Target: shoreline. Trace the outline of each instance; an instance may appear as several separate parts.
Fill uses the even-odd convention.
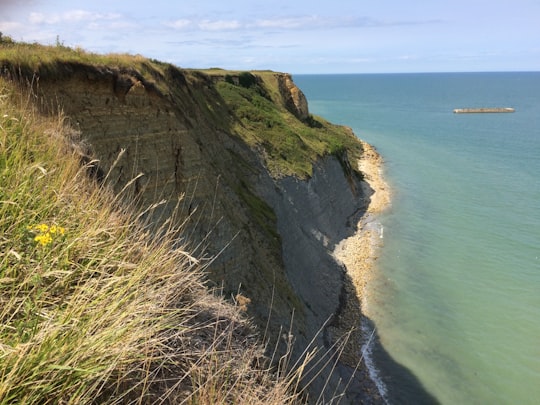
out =
[[[364,175],[364,180],[373,192],[370,199],[366,212],[359,220],[356,234],[348,239],[340,257],[353,281],[362,307],[362,315],[367,315],[366,311],[368,307],[366,285],[372,278],[379,250],[383,244],[383,228],[377,218],[391,206],[391,195],[389,187],[382,174],[384,162],[382,157],[373,146],[361,140],[364,150],[363,158],[359,160],[358,167]]]
[[[343,265],[351,282],[350,289],[347,293],[354,297],[361,305],[351,305],[350,301],[356,301],[350,299],[345,312],[341,317],[341,329],[353,331],[349,342],[342,355],[346,363],[351,365],[363,363],[365,372],[378,391],[368,390],[372,398],[381,397],[385,402],[386,388],[373,365],[371,354],[373,332],[367,325],[369,318],[367,317],[368,297],[366,286],[374,275],[376,261],[378,257],[378,253],[383,244],[383,227],[378,221],[378,216],[391,206],[391,195],[389,187],[382,175],[383,167],[383,159],[373,146],[364,141],[360,140],[364,149],[363,157],[358,161],[358,167],[364,176],[364,187],[363,192],[369,195],[369,202],[364,213],[357,223],[356,232],[348,238],[341,241],[335,248],[333,253],[336,260]]]
[[[347,273],[351,278],[361,305],[365,310],[366,302],[366,284],[371,279],[375,262],[378,257],[378,251],[383,243],[383,227],[377,220],[379,215],[389,208],[391,203],[391,196],[389,188],[382,175],[383,165],[383,159],[373,146],[361,140],[364,148],[364,154],[357,164],[364,177],[367,193],[371,188],[372,192],[366,211],[358,221],[356,233],[338,244],[334,251],[334,256],[345,266]]]

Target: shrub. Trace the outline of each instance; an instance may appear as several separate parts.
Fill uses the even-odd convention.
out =
[[[257,78],[252,73],[248,72],[243,72],[239,74],[239,85],[245,88],[249,88],[253,86],[257,85]]]

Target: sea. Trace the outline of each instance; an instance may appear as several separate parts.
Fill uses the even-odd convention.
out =
[[[540,404],[540,72],[369,74],[339,75],[294,75],[293,79],[307,97],[311,113],[352,128],[357,136],[376,147],[384,159],[384,175],[392,190],[392,206],[378,218],[384,232],[374,275],[367,287],[367,303],[363,309],[376,331],[380,355],[375,350],[367,353],[374,377],[388,403],[495,404]],[[514,107],[515,113],[454,114],[454,108]]]

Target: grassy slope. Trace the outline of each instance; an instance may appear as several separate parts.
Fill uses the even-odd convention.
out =
[[[171,249],[173,239],[180,230],[164,228],[161,239],[151,238],[132,206],[89,180],[75,150],[69,144],[71,132],[58,117],[53,121],[38,116],[27,104],[28,99],[10,83],[0,80],[0,403],[108,403],[155,402],[158,397],[174,403],[246,403],[290,403],[296,398],[287,391],[296,380],[290,376],[278,378],[263,366],[254,367],[253,359],[261,359],[261,349],[251,336],[249,325],[236,310],[205,291],[198,262],[182,249]]]
[[[304,178],[311,176],[313,164],[321,157],[328,155],[334,155],[342,159],[346,150],[353,160],[359,158],[362,152],[361,145],[351,131],[342,126],[332,124],[320,117],[311,116],[308,122],[301,121],[288,111],[283,104],[282,98],[279,91],[275,72],[257,71],[252,74],[263,80],[257,84],[248,87],[232,84],[222,80],[216,84],[217,90],[227,103],[233,114],[237,118],[233,128],[250,146],[262,148],[267,166],[275,177],[294,175]],[[233,72],[211,70],[205,72],[210,75],[226,75]]]

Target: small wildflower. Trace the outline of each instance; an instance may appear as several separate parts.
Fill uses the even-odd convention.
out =
[[[49,228],[50,227],[46,224],[42,223],[42,224],[37,225],[33,228],[37,231],[44,233],[48,232]]]
[[[32,226],[27,226],[27,229],[31,232],[35,234],[33,240],[38,244],[43,247],[51,244],[55,238],[65,235],[65,228],[57,225],[52,225],[50,226],[44,223]]]
[[[64,235],[65,233],[65,228],[56,225],[52,225],[49,230],[49,231],[51,234],[55,234]]]
[[[46,246],[51,243],[52,243],[52,237],[50,233],[48,232],[46,233],[35,236],[34,240],[42,246]]]

